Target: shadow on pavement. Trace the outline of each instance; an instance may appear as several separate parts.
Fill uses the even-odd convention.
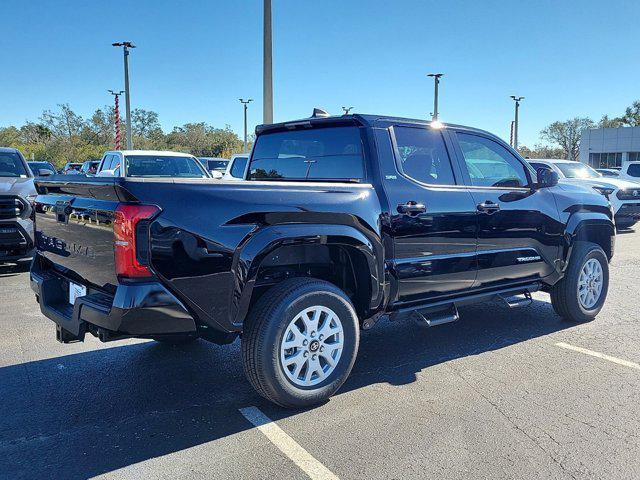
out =
[[[276,419],[296,415],[269,405],[252,390],[243,376],[238,342],[225,347],[199,342],[188,346],[173,347],[147,342],[92,350],[87,352],[9,366],[0,369],[0,478],[51,478],[82,479],[113,471],[123,467],[226,437],[252,427],[239,413],[238,408],[256,404]],[[548,303],[536,301],[531,307],[513,310],[492,303],[463,309],[461,321],[429,330],[408,320],[396,324],[384,323],[363,334],[359,356],[351,376],[341,393],[379,383],[402,385],[415,381],[416,373],[439,363],[502,348],[555,332],[569,326],[556,316]]]
[[[4,263],[0,261],[0,278],[11,277],[15,276],[21,273],[29,272],[31,261],[22,261],[14,263]]]

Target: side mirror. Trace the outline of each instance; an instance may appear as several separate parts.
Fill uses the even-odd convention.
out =
[[[217,170],[210,170],[210,172],[213,178],[216,179],[222,179],[224,176],[225,175],[221,172]]]
[[[555,186],[558,184],[559,178],[558,173],[550,169],[544,168],[538,168],[537,171],[537,184],[538,188],[547,188]]]
[[[38,176],[45,177],[45,176],[49,176],[54,174],[55,173],[48,169],[38,169]]]

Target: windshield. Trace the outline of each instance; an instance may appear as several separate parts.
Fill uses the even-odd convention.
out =
[[[555,164],[561,171],[566,178],[578,179],[595,178],[600,178],[602,174],[600,174],[592,168],[584,164],[577,162],[573,163],[557,163]]]
[[[45,169],[50,170],[55,172],[54,168],[50,163],[46,162],[28,162],[29,165],[32,170],[36,169]]]
[[[256,180],[317,180],[358,181],[364,178],[362,143],[358,127],[343,127],[317,128],[268,133],[258,136],[250,162],[249,179]]]
[[[223,172],[225,171],[228,164],[228,160],[213,160],[209,159],[208,161],[207,159],[208,169],[210,170],[214,170]]]
[[[0,177],[20,177],[24,178],[29,176],[22,160],[17,153],[9,152],[0,152]]]
[[[130,177],[169,177],[192,178],[202,178],[207,176],[201,164],[193,157],[138,155],[126,156],[126,175]]]

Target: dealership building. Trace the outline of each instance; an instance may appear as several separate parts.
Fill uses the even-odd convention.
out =
[[[640,161],[640,126],[636,127],[602,128],[584,130],[581,137],[579,159],[583,163],[588,164],[595,168],[612,168],[622,166],[623,162],[632,161]]]

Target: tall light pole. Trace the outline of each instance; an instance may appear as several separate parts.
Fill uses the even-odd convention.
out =
[[[121,147],[121,138],[120,125],[119,102],[119,96],[125,92],[121,91],[116,92],[112,90],[108,90],[108,92],[115,96],[115,107],[114,111],[115,117],[114,121],[115,123],[115,149],[120,151]]]
[[[248,104],[254,100],[250,99],[245,100],[241,98],[238,100],[243,104],[244,110],[244,153],[247,153],[247,114]]]
[[[513,139],[513,147],[516,151],[518,147],[518,138],[519,116],[519,110],[520,102],[526,97],[518,97],[514,95],[511,95],[511,99],[513,99],[515,103],[515,116],[514,120]]]
[[[115,47],[123,47],[124,61],[125,92],[126,108],[126,146],[128,150],[132,149],[131,119],[130,98],[129,76],[128,69],[128,62],[129,50],[137,47],[130,42],[123,42],[111,43]]]
[[[272,17],[271,0],[264,0],[263,13],[263,124],[273,124],[273,92],[272,69]]]
[[[431,73],[426,76],[434,78],[434,109],[432,115],[432,121],[438,121],[438,97],[440,78],[445,74],[439,73]]]
[[[344,115],[348,115],[353,108],[354,108],[353,106],[349,107],[341,106],[343,107],[341,107],[344,112]]]

